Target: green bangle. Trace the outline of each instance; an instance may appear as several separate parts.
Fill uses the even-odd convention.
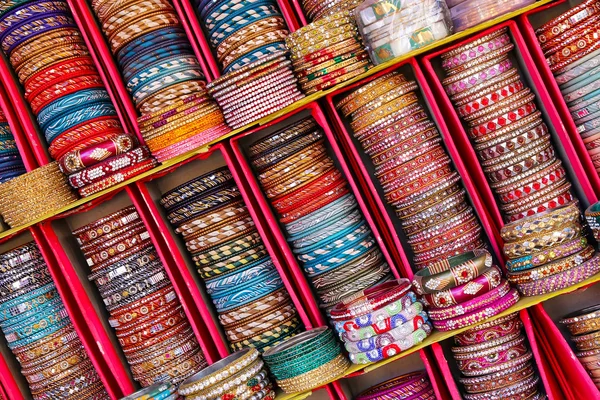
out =
[[[273,354],[266,355],[268,354],[263,355],[263,358],[269,363],[280,363],[295,358],[301,354],[307,352],[311,352],[316,349],[327,343],[333,338],[333,334],[331,334],[331,331],[324,331],[316,335],[311,342],[303,346],[294,346],[280,352]]]
[[[257,347],[264,344],[288,335],[292,331],[297,329],[301,324],[300,320],[296,317],[264,333],[251,338],[246,339],[236,342],[230,344],[233,349],[238,350],[247,347]]]
[[[325,364],[333,359],[341,353],[341,348],[339,343],[336,341],[330,344],[327,348],[320,349],[315,357],[314,353],[295,360],[297,362],[283,364],[276,368],[272,368],[271,371],[278,380],[291,378],[303,374],[316,368],[321,365]]]

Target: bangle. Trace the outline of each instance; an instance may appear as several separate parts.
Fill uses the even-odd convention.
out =
[[[369,400],[380,399],[385,400],[397,398],[405,399],[416,393],[420,393],[431,388],[431,384],[426,371],[418,371],[405,374],[381,383],[370,388],[359,394],[356,398],[356,400]]]
[[[492,266],[492,259],[490,253],[484,250],[474,250],[468,253],[446,259],[433,263],[427,268],[421,270],[416,273],[413,278],[413,285],[418,294],[430,294],[442,290],[450,289],[463,284],[467,283],[480,275],[482,271]]]
[[[503,250],[505,255],[510,259],[514,259],[535,253],[545,249],[565,242],[571,240],[580,235],[581,231],[581,225],[578,223],[570,223],[570,224],[557,227],[551,230],[545,230],[533,236],[529,235],[524,239],[517,241],[507,242],[505,245]]]
[[[478,296],[485,294],[499,286],[502,280],[500,271],[497,267],[493,266],[483,271],[483,273],[471,281],[450,289],[438,291],[434,293],[423,295],[423,300],[428,307],[445,308],[453,306],[462,305],[463,303],[471,300]]]
[[[519,295],[516,289],[512,289],[503,297],[482,309],[474,311],[465,315],[441,321],[433,321],[433,326],[437,329],[443,332],[461,328],[479,323],[498,314],[516,304],[519,299]]]
[[[561,320],[559,322],[566,325],[570,332],[574,336],[589,333],[596,330],[600,317],[600,306],[595,305],[576,311],[566,316]]]

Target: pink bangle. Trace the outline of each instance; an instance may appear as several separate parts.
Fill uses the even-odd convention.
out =
[[[501,61],[494,60],[482,67],[478,67],[476,72],[461,79],[457,79],[456,77],[463,74],[467,72],[454,75],[444,79],[443,84],[448,95],[453,96],[479,84],[488,81],[512,68],[512,63],[505,55]]]
[[[506,204],[515,201],[519,200],[525,196],[538,192],[543,189],[562,179],[566,176],[566,172],[563,167],[560,165],[551,171],[546,175],[538,180],[526,184],[518,188],[516,188],[504,194],[500,194],[499,197],[502,203]]]
[[[535,206],[528,210],[521,212],[516,213],[508,216],[508,222],[514,222],[523,218],[547,211],[570,204],[574,201],[574,198],[570,192],[570,183],[566,189],[566,193],[563,193],[548,201],[544,203]]]
[[[523,284],[516,285],[519,291],[525,296],[534,296],[549,293],[572,286],[585,280],[599,272],[600,272],[600,254],[596,254],[593,258],[582,264],[561,273],[538,280]]]
[[[68,177],[70,185],[75,188],[79,188],[96,182],[117,171],[130,167],[150,158],[150,153],[147,147],[143,146],[105,160],[97,164],[72,174]]]
[[[446,70],[455,68],[490,52],[511,43],[510,37],[506,34],[501,35],[470,49],[464,51],[451,57],[443,59],[442,64],[442,68]]]
[[[467,375],[465,372],[467,371],[476,375],[479,370],[501,364],[503,364],[512,359],[525,355],[528,351],[527,345],[524,342],[524,337],[522,336],[511,343],[507,343],[501,346],[496,350],[490,352],[485,355],[477,356],[477,354],[474,358],[463,360],[456,360],[458,367],[463,374]]]
[[[499,286],[502,280],[502,276],[498,267],[494,266],[485,271],[478,277],[467,283],[448,290],[439,291],[432,294],[425,294],[423,297],[425,304],[430,307],[444,308],[453,306],[470,300],[478,296],[482,295]]]
[[[519,295],[516,289],[512,289],[503,297],[491,304],[483,308],[462,316],[441,321],[432,321],[435,328],[443,332],[449,331],[454,329],[458,329],[473,325],[483,321],[496,315],[516,304],[519,299]]]
[[[536,105],[533,101],[507,112],[491,120],[476,126],[469,128],[468,132],[471,138],[474,138],[487,135],[512,123],[526,117],[536,111]]]
[[[424,121],[397,131],[392,130],[386,135],[377,141],[367,140],[361,143],[367,154],[373,156],[392,148],[399,147],[405,151],[429,140],[439,135],[439,134],[432,121]]]
[[[370,155],[379,153],[389,147],[386,142],[386,141],[395,139],[397,134],[401,135],[401,137],[406,137],[406,141],[420,132],[428,131],[436,126],[430,120],[423,120],[407,127],[404,127],[397,124],[390,125],[385,127],[381,130],[361,141],[361,143],[366,153]]]
[[[459,334],[454,337],[455,343],[460,346],[466,346],[482,344],[490,340],[494,340],[505,335],[508,335],[519,331],[522,327],[522,322],[518,317],[518,313],[514,313],[480,325],[465,332]]]
[[[474,298],[470,300],[448,308],[434,308],[428,310],[428,314],[433,321],[445,320],[463,315],[479,309],[497,301],[508,293],[510,289],[510,284],[505,279],[499,286],[488,292]]]
[[[94,165],[101,161],[117,155],[122,154],[131,150],[137,145],[137,139],[133,136],[126,134],[122,134],[113,139],[102,142],[82,150],[74,151],[67,153],[57,161],[62,172],[66,174],[70,174]]]
[[[232,130],[224,124],[222,124],[204,131],[190,138],[172,144],[164,148],[153,153],[153,154],[160,163],[164,161],[198,148],[212,141],[217,139]]]
[[[493,105],[497,104],[506,99],[521,91],[524,87],[523,83],[517,75],[511,80],[515,81],[506,84],[498,89],[481,97],[469,101],[468,103],[458,107],[457,112],[459,116],[466,119],[473,114]]]
[[[533,400],[531,396],[535,395],[538,391],[539,377],[534,374],[510,386],[485,393],[473,394],[465,394],[464,396],[465,400],[477,400],[500,399],[531,399]]]
[[[398,279],[400,280],[389,281],[362,291],[353,296],[353,300],[348,303],[342,302],[338,303],[329,313],[333,321],[343,321],[351,318],[369,313],[403,297],[406,293],[410,291],[411,287],[410,281],[406,279]],[[361,297],[356,297],[357,294]]]
[[[379,384],[368,389],[357,396],[355,400],[390,400],[399,398],[406,399],[422,392],[431,389],[431,385],[428,377],[426,371],[418,371],[409,373],[392,379]]]

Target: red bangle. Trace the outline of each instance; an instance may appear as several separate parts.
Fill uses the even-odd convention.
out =
[[[83,125],[76,129],[71,129],[63,133],[53,140],[49,147],[50,155],[55,159],[59,159],[64,156],[67,152],[81,150],[95,144],[110,140],[110,137],[116,137],[124,132],[119,120],[112,116],[104,116],[89,120]]]
[[[37,96],[29,102],[33,112],[37,115],[42,108],[59,98],[81,90],[93,88],[105,88],[100,76],[87,75],[62,81],[62,82],[46,88]]]
[[[507,112],[491,120],[469,129],[469,135],[474,138],[487,135],[501,128],[519,120],[527,116],[536,111],[536,105],[534,102],[530,102],[516,109]]]
[[[598,12],[600,7],[596,0],[588,0],[583,3],[571,9],[543,25],[535,31],[539,41],[542,45],[579,23],[582,20]]]
[[[123,182],[145,171],[152,169],[158,164],[156,160],[151,158],[142,162],[117,172],[101,180],[90,185],[85,186],[79,189],[78,192],[82,197],[86,197],[110,187]]]
[[[52,70],[53,74],[49,73],[43,76],[34,76],[35,81],[28,81],[27,83],[25,96],[28,101],[32,101],[36,97],[49,88],[58,85],[62,82],[72,79],[85,76],[93,76],[98,73],[96,70],[87,65],[82,65],[84,66],[72,67],[59,73]]]
[[[58,160],[61,171],[66,174],[72,174],[85,168],[93,166],[100,162],[105,163],[114,157],[133,150],[137,144],[137,139],[133,136],[126,134],[122,134],[115,138],[111,138],[103,142],[97,144],[93,144],[80,150],[70,151]]]
[[[318,198],[326,192],[344,184],[341,174],[338,170],[332,170],[307,185],[272,202],[274,208],[281,214],[286,213],[294,209],[307,198]]]
[[[372,311],[385,306],[399,299],[407,293],[412,287],[409,280],[404,278],[399,280],[389,281],[381,284],[364,290],[356,294],[351,301],[347,303],[343,301],[335,305],[330,314],[333,321],[343,321],[358,316],[364,315]],[[360,297],[355,296],[360,295]]]

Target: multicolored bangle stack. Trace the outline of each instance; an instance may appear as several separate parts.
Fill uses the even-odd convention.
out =
[[[271,373],[275,378],[277,385],[286,393],[290,393],[306,391],[316,388],[337,379],[344,374],[350,363],[343,353],[340,345],[332,331],[326,327],[320,327],[297,335],[270,349],[262,355]]]
[[[585,218],[591,230],[596,241],[600,241],[600,202],[598,202],[589,206],[584,212]]]
[[[566,316],[566,317],[559,322],[566,325],[572,335],[571,339],[574,343],[578,351],[577,356],[584,367],[587,370],[596,386],[600,389],[600,306],[596,305],[585,308]]]
[[[233,354],[202,370],[182,383],[178,390],[179,394],[190,400],[203,399],[220,399],[275,400],[274,384],[270,381],[265,364],[257,350],[247,348]]]
[[[67,183],[66,177],[61,173],[56,162],[52,162],[42,167],[33,170],[0,184],[0,214],[9,226],[14,227],[27,224],[49,213],[54,212],[78,200]]]
[[[265,56],[275,52],[285,51],[285,38],[289,33],[286,25],[276,0],[250,0],[246,1],[228,0],[223,1],[201,0],[196,0],[196,7],[211,47],[215,53],[224,73],[234,71]]]
[[[223,167],[200,176],[173,189],[162,196],[161,203],[166,210],[168,218],[177,233],[181,234],[212,299],[232,349],[239,350],[245,347],[255,347],[261,352],[303,330],[303,325],[262,240],[228,168]]]
[[[4,113],[0,109],[0,184],[25,173],[26,171],[19,153],[15,140],[11,131]]]
[[[529,349],[522,331],[522,323],[516,312],[507,316],[480,325],[473,329],[455,336],[456,347],[451,348],[459,369],[464,377],[459,380],[467,393],[463,395],[465,400],[508,399],[524,399],[539,400],[547,398],[537,390],[540,380],[532,364],[533,355]]]
[[[147,387],[132,394],[128,396],[121,398],[121,400],[147,400],[151,399],[158,400],[174,400],[179,399],[177,392],[177,387],[169,382],[164,383],[160,383]]]
[[[437,398],[426,371],[418,371],[402,375],[374,386],[366,390],[358,395],[354,400],[395,400],[399,399],[404,400],[436,400]]]
[[[598,42],[600,14],[600,3],[594,0],[588,0],[553,19],[536,30],[538,40],[562,93],[578,132],[581,136],[594,165],[596,172],[600,172],[600,81],[597,76],[596,72],[600,59],[600,42]]]
[[[286,45],[290,49],[294,72],[305,94],[309,95],[329,88],[358,76],[370,69],[372,65],[361,41],[354,18],[349,12],[343,11],[322,18],[290,34],[286,39]]]
[[[390,281],[363,291],[349,300],[337,304],[330,312],[332,322],[347,350],[351,361],[356,364],[364,364],[380,361],[394,356],[422,342],[433,331],[423,305],[412,291],[410,280],[402,279],[398,281]]]
[[[452,33],[452,26],[446,2],[442,0],[411,0],[407,1],[389,0],[366,0],[356,8],[355,15],[359,30],[372,60],[375,65],[388,61],[414,50],[432,43],[445,37]]]
[[[43,258],[37,246],[33,241],[0,255],[0,327],[11,350],[21,366],[21,371],[28,383],[31,393],[31,398],[36,400],[57,399],[105,400],[109,397],[72,324]]]
[[[364,0],[330,0],[326,1],[318,0],[301,0],[302,8],[307,16],[312,22],[326,16],[344,11],[353,12],[356,7]]]
[[[229,126],[235,129],[242,127],[279,110],[305,97],[298,89],[297,81],[292,72],[291,63],[287,57],[287,52],[277,51],[261,57],[254,61],[209,83],[207,87],[211,96],[215,98],[223,112],[226,121]]]
[[[187,318],[142,220],[134,207],[130,206],[77,229],[73,232],[92,272],[88,278],[96,284],[110,316],[109,323],[114,330],[135,378],[144,388],[160,382],[169,381],[176,385],[206,366],[206,361]]]
[[[206,80],[173,6],[169,0],[132,0],[115,2],[107,0],[92,0],[92,5],[113,53],[120,67],[128,90],[141,116],[138,120],[141,132],[152,154],[161,162],[203,145],[227,133],[229,129],[224,125],[222,113],[206,92]]]
[[[115,158],[110,152],[102,152],[101,144],[124,133],[113,105],[65,0],[32,0],[24,2],[7,2],[5,7],[0,10],[0,40],[3,49],[24,88],[25,98],[29,102],[48,143],[50,156],[59,162],[64,173],[71,174],[69,183],[85,197],[121,182],[155,166],[155,161],[149,158],[144,147]],[[66,154],[74,152],[90,154],[76,168],[63,169]],[[52,54],[48,53],[49,48],[53,49]]]
[[[354,135],[361,143],[365,152],[371,157],[375,168],[375,174],[383,187],[387,202],[395,208],[414,255],[413,260],[417,268],[424,268],[432,262],[484,246],[481,234],[481,225],[466,198],[466,193],[460,184],[460,177],[453,167],[451,159],[443,147],[437,128],[421,105],[415,91],[418,87],[415,81],[407,81],[402,74],[391,72],[363,85],[341,100],[336,106],[345,117],[350,117],[350,126]]]
[[[543,294],[566,288],[582,281],[600,272],[600,255],[596,254],[594,247],[588,244],[585,235],[585,230],[581,223],[581,214],[576,203],[571,205],[530,216],[504,226],[501,231],[501,235],[505,242],[504,253],[508,260],[506,267],[508,271],[508,280],[517,287],[524,296],[531,296]]]
[[[485,250],[475,250],[470,252],[433,263],[427,268],[419,271],[414,275],[413,284],[418,294],[423,295],[423,301],[428,307],[428,314],[435,328],[441,331],[448,331],[462,328],[482,322],[506,310],[518,302],[519,296],[517,290],[511,288],[508,282],[504,280],[498,267],[492,265],[492,256]]]
[[[500,202],[499,206],[504,215],[506,221],[510,222],[573,202],[570,183],[552,144],[548,130],[536,105],[534,93],[527,87],[509,57],[513,45],[505,27],[450,51],[442,55],[442,64],[448,76],[442,82],[459,115],[468,125],[467,131],[472,140],[491,188]]]
[[[267,197],[278,214],[287,234],[287,239],[313,285],[320,299],[321,306],[328,311],[339,302],[350,298],[360,291],[391,279],[391,272],[372,234],[344,177],[336,167],[333,159],[328,155],[324,140],[324,133],[311,117],[294,123],[255,142],[249,149],[249,157]]]

